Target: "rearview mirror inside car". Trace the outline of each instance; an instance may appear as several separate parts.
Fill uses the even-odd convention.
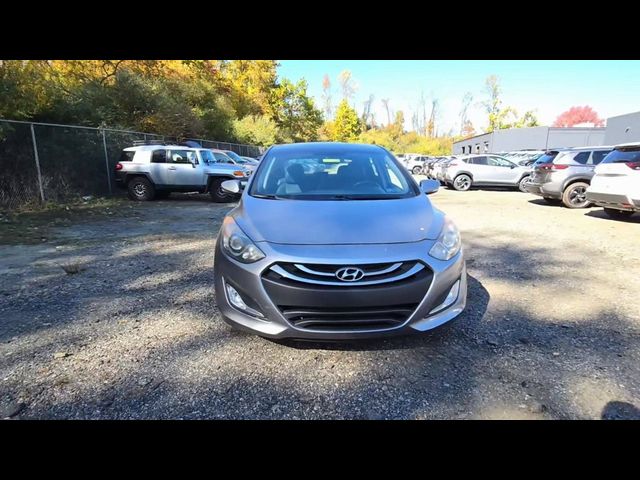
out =
[[[437,180],[429,179],[425,179],[420,182],[420,188],[423,193],[427,194],[431,194],[436,192],[439,190],[440,184]]]
[[[225,192],[235,194],[239,193],[241,189],[241,185],[239,181],[235,180],[227,180],[220,183],[221,187]]]

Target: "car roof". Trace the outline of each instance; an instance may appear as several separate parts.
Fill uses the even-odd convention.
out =
[[[289,153],[302,152],[310,150],[321,150],[327,154],[348,152],[378,152],[381,150],[385,151],[381,146],[369,144],[346,143],[338,142],[307,142],[305,143],[277,144],[272,146],[271,148],[280,152],[287,152]]]
[[[618,148],[624,148],[635,147],[640,148],[640,142],[628,142],[630,143],[626,143],[620,144],[615,146],[616,150]]]
[[[153,144],[152,144],[148,145],[143,145],[131,147],[124,148],[123,150],[128,151],[141,151],[154,150],[164,148],[173,149],[190,150],[192,151],[201,150],[201,148],[197,148],[178,145]]]
[[[591,146],[573,147],[569,147],[551,148],[546,150],[545,153],[550,151],[563,152],[573,151],[596,150],[607,150],[607,149],[611,150],[615,147],[604,145],[597,146]]]

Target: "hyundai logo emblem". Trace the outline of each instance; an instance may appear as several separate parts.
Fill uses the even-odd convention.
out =
[[[358,268],[354,267],[344,267],[339,269],[335,272],[335,276],[340,280],[347,282],[351,282],[360,280],[365,276],[364,271]]]

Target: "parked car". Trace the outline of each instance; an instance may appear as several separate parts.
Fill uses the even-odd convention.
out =
[[[432,179],[436,179],[436,174],[438,170],[440,163],[444,161],[449,159],[448,157],[444,157],[440,156],[442,157],[435,157],[431,163],[430,161],[427,165],[427,170],[426,172],[428,177]]]
[[[604,212],[613,218],[619,218],[629,216],[636,212],[640,212],[640,143],[630,143],[616,146],[595,168],[595,174],[592,178],[590,186],[586,190],[586,200],[604,208]]]
[[[172,192],[192,192],[209,193],[214,202],[227,202],[235,200],[237,197],[221,189],[221,182],[230,179],[247,179],[251,172],[242,166],[226,163],[226,160],[208,149],[187,147],[176,145],[162,145],[157,144],[124,148],[115,167],[115,176],[116,186],[127,189],[130,200],[145,201],[166,197]]]
[[[529,173],[529,168],[517,164],[501,156],[490,154],[475,154],[456,159],[448,163],[443,173],[443,182],[459,191],[469,190],[473,186],[507,186],[516,187],[525,192],[524,185],[528,181]]]
[[[256,168],[259,162],[254,159],[251,159],[241,156],[235,152],[230,150],[222,150],[222,152],[233,159],[236,164],[243,165],[253,170]]]
[[[244,190],[239,204],[224,219],[215,249],[215,286],[217,306],[223,318],[232,325],[266,337],[326,340],[384,336],[429,330],[454,318],[465,309],[467,290],[466,268],[459,232],[452,220],[433,206],[425,194],[437,191],[438,186],[434,181],[424,180],[419,185],[390,152],[380,146],[338,143],[305,143],[272,146]],[[302,159],[332,166],[307,173],[300,163]],[[222,186],[231,193],[239,192],[241,187],[237,181],[227,181]]]
[[[567,208],[585,208],[591,205],[586,196],[586,191],[590,184],[595,168],[612,149],[612,147],[599,146],[597,147],[579,147],[550,150],[535,163],[530,180],[525,186],[527,192],[543,197],[548,203],[555,203],[559,201]]]
[[[257,167],[257,165],[259,162],[260,161],[256,158],[246,156],[242,156],[240,157],[248,161],[254,163]]]
[[[415,175],[423,173],[424,165],[427,158],[426,156],[417,154],[404,154],[403,156],[397,157],[405,167],[409,171]]]

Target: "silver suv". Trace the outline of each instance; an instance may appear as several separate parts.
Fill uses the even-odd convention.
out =
[[[586,196],[586,191],[595,173],[595,168],[614,147],[600,146],[598,147],[580,147],[549,150],[535,162],[530,181],[524,186],[527,192],[543,197],[549,203],[561,203],[568,208],[585,208],[592,205]]]
[[[524,185],[528,182],[530,172],[529,168],[523,165],[519,165],[501,156],[489,154],[473,155],[455,159],[447,164],[442,175],[442,181],[459,191],[465,191],[474,186],[506,186],[517,187],[524,192]]]
[[[221,182],[231,179],[247,180],[251,171],[242,166],[226,163],[225,156],[218,157],[209,149],[188,147],[177,145],[166,145],[154,144],[125,148],[115,168],[115,179],[118,186],[127,189],[130,199],[140,201],[146,201],[155,198],[165,198],[172,192],[192,192],[209,193],[213,201],[221,203],[237,200],[237,196],[232,195],[221,188]]]

